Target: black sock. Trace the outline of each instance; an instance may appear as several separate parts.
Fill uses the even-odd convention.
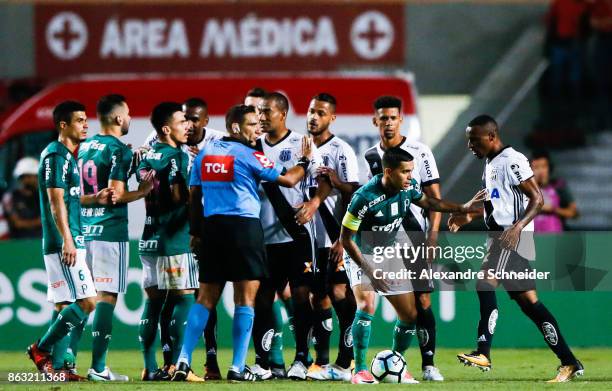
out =
[[[561,365],[574,365],[577,361],[562,335],[557,322],[555,318],[541,302],[539,301],[534,304],[517,300],[517,302],[523,311],[536,325],[543,336],[550,349],[554,352],[561,362]]]
[[[171,295],[168,295],[165,300],[160,316],[160,338],[162,349],[164,364],[164,366],[168,366],[174,364],[173,362],[172,341],[170,337],[170,324],[175,304],[175,296]]]
[[[436,341],[436,324],[434,315],[431,307],[425,309],[421,305],[418,296],[416,297],[417,317],[416,326],[422,360],[422,369],[426,366],[434,366],[434,360]]]
[[[274,322],[273,303],[275,292],[268,282],[263,281],[257,293],[255,303],[255,315],[252,334],[253,342],[256,355],[256,363],[265,369],[269,369],[269,355],[274,333]]]
[[[329,363],[329,357],[330,339],[333,327],[332,311],[330,307],[329,309],[320,309],[315,311],[314,316],[313,334],[314,346],[316,354],[316,359],[315,364],[321,366]]]
[[[483,354],[490,359],[490,351],[498,315],[498,309],[496,299],[496,294],[494,290],[478,290],[478,294],[480,305],[480,320],[478,326],[478,335],[477,340],[478,348],[477,352]]]
[[[209,316],[204,332],[205,343],[206,349],[206,361],[205,366],[212,368],[218,368],[217,355],[217,312],[216,307],[209,312]]]
[[[295,295],[292,295],[294,302],[294,306],[295,312],[294,316],[295,332],[296,346],[295,361],[300,361],[307,367],[311,364],[308,362],[309,354],[309,341],[311,337],[312,321],[314,315],[312,306],[309,300],[298,302],[295,299]]]
[[[341,300],[333,301],[333,305],[337,315],[339,323],[339,332],[338,355],[335,364],[343,368],[349,368],[352,360],[353,360],[353,346],[351,329],[356,311],[356,305],[354,297],[352,295]]]

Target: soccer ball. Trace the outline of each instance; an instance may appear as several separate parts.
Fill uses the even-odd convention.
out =
[[[401,383],[402,376],[403,376],[407,366],[406,362],[400,353],[389,350],[385,350],[376,354],[376,355],[371,364],[371,373],[379,382],[388,383]]]

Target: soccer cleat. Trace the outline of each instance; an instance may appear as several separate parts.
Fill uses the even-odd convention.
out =
[[[423,370],[423,380],[426,381],[442,381],[445,379],[444,378],[441,374],[438,368],[434,366],[425,366]]]
[[[294,361],[287,373],[287,377],[290,379],[295,380],[306,380],[308,370],[304,364],[300,361]]]
[[[43,351],[38,348],[38,341],[27,348],[27,353],[29,357],[34,363],[40,373],[49,374],[54,374],[54,371],[52,363],[52,359],[50,353]]]
[[[354,384],[378,384],[378,382],[369,371],[365,370],[361,370],[353,375],[351,379],[351,383]]]
[[[171,381],[177,381],[198,382],[204,382],[205,380],[194,373],[187,363],[183,362],[179,362],[175,368],[172,375]]]
[[[169,381],[170,377],[167,371],[168,370],[162,369],[164,368],[160,368],[153,372],[150,372],[146,369],[143,370],[141,376],[141,380],[144,381]]]
[[[96,372],[93,368],[89,368],[87,378],[92,381],[129,381],[129,376],[117,374],[113,372],[106,366],[102,372]]]
[[[189,372],[191,370],[188,364],[184,362],[179,362],[177,366],[175,368],[172,374],[171,381],[186,381],[187,376]]]
[[[471,366],[476,367],[480,369],[484,372],[489,371],[492,366],[490,359],[483,354],[476,352],[478,351],[474,351],[468,354],[464,353],[461,353],[457,355],[458,360],[462,363],[467,366]]]
[[[284,366],[276,366],[272,365],[270,366],[270,370],[271,372],[273,377],[277,379],[286,379],[287,377],[287,372]]]
[[[350,368],[346,369],[339,366],[335,364],[327,364],[322,366],[321,366],[319,371],[312,371],[312,366],[309,370],[307,376],[309,379],[325,381],[351,381],[351,372]]]
[[[403,384],[419,384],[419,381],[418,381],[406,370],[402,375],[400,383]]]
[[[274,377],[273,373],[270,369],[266,369],[262,367],[258,364],[255,364],[255,365],[248,367],[250,372],[256,376],[258,381],[261,380],[261,381],[266,380],[272,379]]]
[[[237,371],[233,368],[230,369],[227,374],[227,379],[231,382],[235,383],[242,382],[252,382],[260,380],[258,376],[252,372],[248,366],[245,366],[241,373]]]
[[[222,377],[219,369],[217,364],[217,366],[205,366],[204,369],[205,376],[204,377],[205,380],[222,380]]]
[[[558,371],[557,376],[553,379],[546,382],[551,383],[566,382],[570,381],[572,378],[582,376],[584,375],[584,368],[580,361],[577,361],[576,364],[563,366],[558,367]]]
[[[205,382],[205,379],[196,375],[191,369],[190,369],[188,373],[187,374],[186,381],[189,382]]]

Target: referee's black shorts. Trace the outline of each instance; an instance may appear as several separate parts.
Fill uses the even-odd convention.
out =
[[[221,215],[214,215],[204,219],[201,228],[201,245],[196,254],[199,262],[199,281],[203,283],[222,283],[228,281],[261,280],[267,278],[268,274],[267,270],[262,227],[259,219],[239,216]]]

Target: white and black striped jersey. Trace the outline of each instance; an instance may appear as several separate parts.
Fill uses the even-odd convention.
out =
[[[529,199],[519,188],[519,184],[533,176],[529,161],[523,154],[507,145],[491,158],[487,158],[482,178],[483,186],[487,191],[487,196],[484,204],[485,208],[484,218],[487,228],[491,231],[502,231],[513,225],[524,215]],[[533,244],[533,238],[531,234],[522,234],[517,251],[523,258],[534,259],[535,254]],[[523,230],[523,232],[532,232],[535,228],[532,220]]]
[[[262,182],[259,189],[261,204],[260,218],[264,233],[265,244],[273,244],[289,242],[294,240],[293,238],[306,230],[313,242],[315,234],[314,221],[302,226],[298,225],[295,221],[296,206],[308,200],[307,194],[308,190],[309,176],[314,177],[318,175],[315,170],[322,165],[322,158],[318,149],[313,145],[312,159],[309,168],[309,173],[294,187],[290,188],[282,187],[275,183]],[[302,143],[303,135],[297,132],[289,131],[284,138],[274,144],[269,144],[265,139],[265,135],[257,139],[257,149],[261,150],[271,161],[287,169],[291,168],[297,164],[299,159],[302,155]]]
[[[349,182],[358,183],[359,179],[358,162],[354,151],[348,143],[333,134],[331,137],[318,147],[320,153],[323,161],[323,165],[332,169],[337,173],[339,179],[343,182]],[[322,248],[331,247],[332,243],[336,241],[339,237],[341,224],[344,213],[344,201],[341,193],[338,189],[333,188],[330,194],[320,206],[314,219],[316,228],[316,235],[317,247]],[[315,177],[309,177],[310,196],[312,197],[316,191],[318,184]]]
[[[419,186],[419,191],[425,186],[440,182],[439,174],[434,156],[430,148],[421,142],[408,140],[405,136],[402,141],[398,146],[411,154],[414,159],[414,169],[412,173],[412,178],[416,181]],[[404,220],[403,224],[405,231],[426,231],[428,227],[428,218],[425,210],[414,204],[410,205],[411,214]],[[379,142],[376,145],[366,150],[364,155],[369,171],[368,178],[383,172],[382,163],[382,158],[384,151]]]
[[[201,150],[211,141],[220,139],[225,136],[227,136],[227,133],[210,128],[203,128],[203,137],[201,141],[197,144],[198,149]],[[143,146],[151,148],[157,143],[159,138],[156,131],[154,131],[149,134],[144,143]],[[191,152],[189,145],[183,144],[181,148],[183,152],[187,153],[189,158],[188,167],[188,172],[190,172],[191,167],[194,160],[197,155]]]

